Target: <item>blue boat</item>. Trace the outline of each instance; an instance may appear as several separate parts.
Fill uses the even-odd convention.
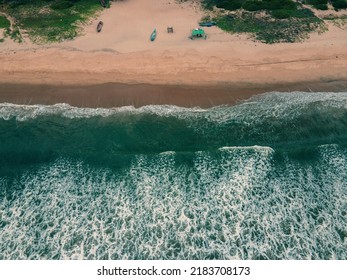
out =
[[[202,22],[198,24],[201,26],[204,27],[209,27],[216,26],[216,22]]]
[[[150,37],[151,42],[152,41],[154,41],[156,39],[157,33],[156,29],[155,28]]]

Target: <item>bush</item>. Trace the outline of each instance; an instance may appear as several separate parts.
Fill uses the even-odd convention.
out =
[[[8,27],[10,27],[10,23],[8,19],[5,17],[0,15],[0,29],[10,28]]]
[[[326,10],[328,9],[327,2],[328,4],[328,0],[306,0],[305,3],[306,3],[313,6],[315,8],[321,10]]]
[[[231,17],[225,15],[217,19],[217,23],[220,28],[229,32],[242,33],[244,32],[253,34],[252,37],[265,43],[292,42],[300,41],[306,38],[310,32],[319,30],[324,24],[322,21],[314,16],[305,18],[292,18],[292,14],[287,20],[274,20],[274,18],[269,16],[260,17],[254,17],[253,13],[243,12],[242,14]],[[287,10],[286,12],[292,13],[297,11]]]
[[[328,6],[325,4],[319,4],[315,6],[317,9],[322,10],[328,10]]]
[[[284,19],[292,17],[293,18],[302,18],[300,19],[309,18],[313,18],[315,17],[313,12],[309,9],[290,10],[286,10],[283,9],[279,10],[275,10],[271,12],[272,16],[275,18],[280,19]]]
[[[249,11],[269,10],[273,11],[274,10],[296,10],[297,6],[298,5],[291,0],[265,0],[261,1],[257,0],[248,0],[243,4],[243,8]]]
[[[241,8],[243,3],[243,1],[241,0],[222,0],[224,1],[219,1],[216,3],[216,7],[218,8],[222,8],[228,10],[236,10]]]
[[[298,18],[312,18],[310,17],[314,18],[315,16],[313,12],[312,11],[312,10],[306,8],[304,9],[300,9],[292,12],[292,16]]]
[[[212,8],[215,4],[217,8],[223,8],[229,10],[235,10],[241,8],[241,7],[249,11],[270,10],[297,10],[298,4],[293,0],[203,0],[205,7]]]
[[[68,1],[64,1],[62,2],[56,2],[51,5],[51,8],[54,10],[61,10],[71,8],[74,4]]]
[[[247,1],[243,4],[243,8],[246,10],[251,11],[257,11],[261,10],[265,8],[265,6],[264,6],[262,1],[253,0],[249,0]]]
[[[346,9],[347,7],[347,1],[345,0],[336,0],[331,2],[334,2],[332,3],[334,8],[338,10],[339,9]]]
[[[297,8],[297,4],[291,0],[264,0],[265,5],[266,9],[271,10],[283,9],[284,10],[294,10]]]
[[[290,11],[286,10],[275,10],[271,13],[272,15],[272,16],[278,19],[285,19],[291,17],[291,15]]]

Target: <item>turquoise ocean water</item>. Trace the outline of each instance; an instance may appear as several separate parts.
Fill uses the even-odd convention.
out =
[[[257,96],[231,107],[223,106],[207,109],[164,106],[127,107],[110,109],[89,109],[72,107],[66,104],[58,104],[53,106],[0,104],[0,259],[347,259],[347,93],[293,93],[270,93]]]

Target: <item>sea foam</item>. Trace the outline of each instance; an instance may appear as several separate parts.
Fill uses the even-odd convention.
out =
[[[22,175],[15,183],[22,186],[10,198],[1,200],[0,206],[2,225],[0,237],[0,259],[345,259],[347,255],[346,245],[347,175],[342,171],[347,169],[347,157],[334,145],[321,147],[321,157],[315,166],[302,166],[288,158],[284,164],[275,167],[273,153],[266,149],[222,149],[215,155],[208,152],[197,152],[191,165],[177,165],[174,153],[168,153],[152,156],[138,156],[126,172],[116,173],[106,169],[91,169],[83,163],[61,160]],[[10,183],[2,180],[1,185]]]
[[[49,106],[0,104],[0,259],[347,259],[347,178],[346,123],[347,93],[271,93],[257,96],[233,106],[223,106],[207,109],[166,106],[124,107],[107,109],[78,108],[63,104]]]

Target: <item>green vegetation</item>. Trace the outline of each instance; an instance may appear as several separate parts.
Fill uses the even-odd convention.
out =
[[[244,12],[239,14],[222,16],[216,19],[218,26],[223,29],[230,32],[240,33],[241,32],[254,34],[254,38],[262,42],[271,44],[281,42],[294,42],[306,39],[309,32],[320,29],[322,21],[315,17],[298,18],[298,17],[289,18],[284,20],[275,20],[269,15],[265,16],[261,16],[257,13]],[[284,15],[285,18],[288,15]]]
[[[315,18],[314,14],[311,10],[307,9],[289,10],[282,9],[278,9],[271,12],[271,15],[275,18],[279,19],[292,18],[299,18],[303,19],[312,18],[310,19]]]
[[[284,10],[291,9],[295,9],[299,5],[291,0],[204,0],[205,7],[210,8],[214,6],[228,10],[236,10],[242,8],[249,11],[269,10],[273,10],[284,9]]]
[[[328,10],[328,5],[327,7],[328,1],[329,0],[306,0],[305,3],[311,5],[315,8],[321,10]]]
[[[10,21],[5,17],[0,15],[0,29],[5,29],[10,28]]]
[[[21,34],[17,26],[16,26],[12,29],[13,30],[7,29],[7,35],[9,35],[12,40],[19,43],[23,42],[23,39]]]
[[[324,21],[316,17],[310,9],[305,9],[299,1],[291,0],[201,0],[206,8],[212,10],[216,7],[217,11],[212,14],[210,19],[217,22],[219,27],[230,32],[244,32],[251,33],[257,39],[265,43],[288,42],[299,41],[306,37],[309,32],[320,31],[324,26]],[[20,29],[25,31],[35,43],[58,42],[75,38],[81,30],[81,25],[87,21],[102,8],[99,0],[0,0],[0,9],[14,20],[12,28],[5,17],[0,16],[0,27],[5,28],[5,35],[18,42],[22,41]],[[301,2],[322,10],[329,9],[328,2],[330,2],[336,10],[347,8],[347,0],[305,0]],[[110,5],[109,0],[105,0],[106,6]]]
[[[347,9],[347,0],[331,0],[333,6],[336,10],[343,9]]]
[[[211,19],[216,21],[218,26],[224,30],[235,33],[249,33],[256,39],[265,43],[292,42],[300,41],[308,37],[309,32],[325,30],[324,21],[315,16],[311,10],[303,7],[298,1],[288,0],[203,0],[205,8],[212,10],[214,7],[219,8],[213,12],[214,18]],[[327,9],[327,0],[307,0],[306,3],[312,5],[321,5],[325,4]],[[322,9],[326,8],[322,6],[318,6]],[[221,8],[225,10],[223,13],[220,9]]]
[[[216,3],[216,7],[219,8],[223,8],[229,10],[236,10],[241,8],[244,1],[240,0],[229,1],[225,0],[227,1],[217,1]]]
[[[56,42],[71,39],[77,36],[80,31],[81,25],[102,8],[98,0],[14,0],[2,0],[3,5],[0,8],[6,13],[12,17],[20,28],[26,30],[32,40],[37,43]],[[11,31],[14,37],[20,34],[18,30]],[[109,5],[109,0],[105,2]]]
[[[338,10],[347,8],[347,0],[329,0],[331,1],[325,0],[305,0],[305,3],[311,5],[317,9],[324,10],[328,10],[328,2],[330,2],[334,8],[334,9]]]
[[[0,43],[4,42],[4,38],[5,37],[9,35],[10,33],[10,27],[11,25],[9,20],[5,17],[1,15],[0,16],[0,29],[3,29],[4,30],[3,34],[0,34],[0,37],[3,36],[4,36],[3,38],[0,38],[0,39]]]
[[[344,29],[347,24],[347,15],[338,16],[328,15],[323,18],[325,21],[329,21],[333,23],[336,26],[340,28]]]
[[[50,5],[50,8],[54,10],[61,10],[68,9],[74,6],[74,4],[72,2],[68,1],[63,1],[59,2],[54,2],[54,3]]]
[[[206,8],[211,9],[215,6],[218,8],[222,8],[230,11],[234,11],[242,8],[249,11],[256,11],[265,10],[269,11],[280,10],[293,10],[297,9],[299,5],[298,1],[288,0],[203,0],[204,4]],[[343,9],[347,8],[347,0],[304,0],[303,3],[313,6],[317,9],[326,10],[328,9],[328,2],[331,2],[335,9]]]

